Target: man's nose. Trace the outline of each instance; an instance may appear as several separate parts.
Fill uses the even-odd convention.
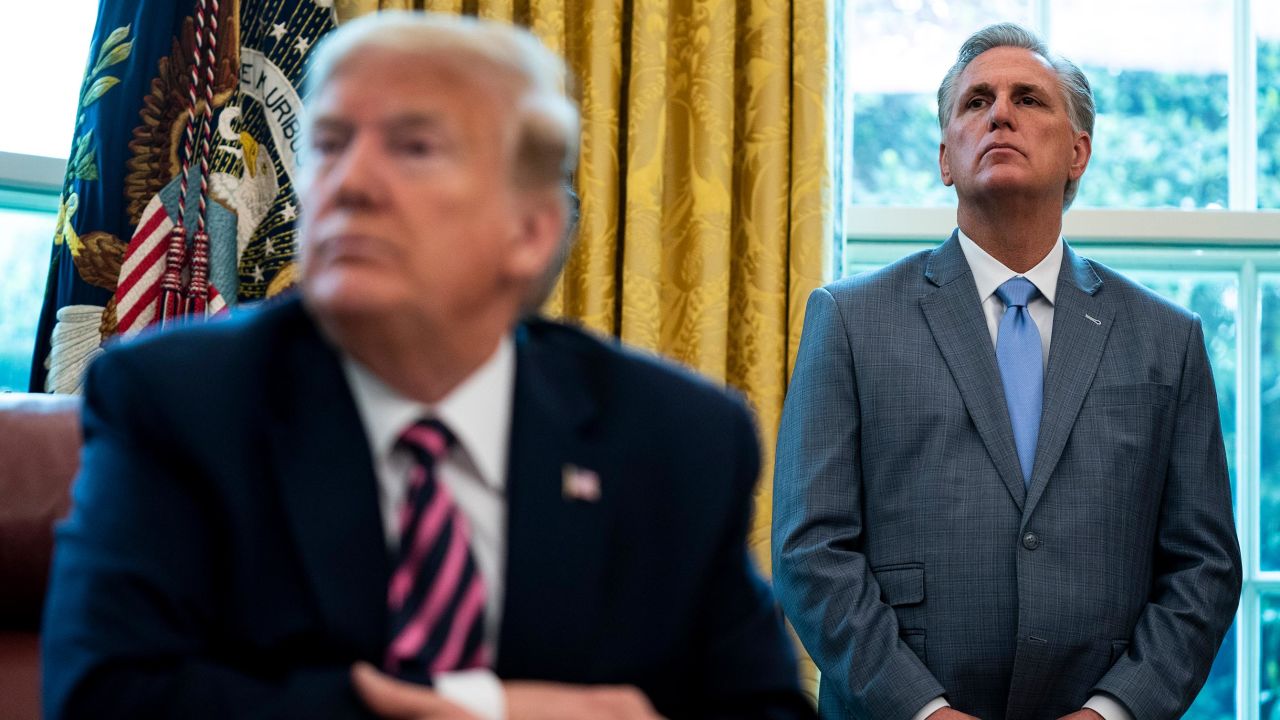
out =
[[[1002,96],[994,99],[989,110],[989,119],[991,130],[1002,128],[1013,129],[1015,124],[1014,109],[1012,98]]]
[[[383,179],[384,159],[381,157],[374,139],[365,135],[357,135],[348,146],[340,159],[333,169],[335,188],[335,204],[347,207],[366,207],[376,205],[384,193]]]

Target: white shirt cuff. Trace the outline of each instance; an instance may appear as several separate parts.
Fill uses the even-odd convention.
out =
[[[505,694],[500,681],[490,669],[474,669],[437,674],[432,678],[435,691],[443,698],[461,707],[482,720],[506,720]]]
[[[949,704],[944,697],[939,696],[925,705],[924,707],[913,716],[912,720],[924,720],[933,713],[942,708],[949,707]]]
[[[1126,708],[1113,698],[1107,695],[1095,694],[1085,703],[1084,708],[1094,710],[1106,720],[1134,720]]]

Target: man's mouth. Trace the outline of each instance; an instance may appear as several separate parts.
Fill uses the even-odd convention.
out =
[[[985,149],[983,154],[985,155],[989,153],[1002,150],[1016,152],[1014,153],[1022,154],[1021,150],[1012,144],[1000,143],[994,143]]]

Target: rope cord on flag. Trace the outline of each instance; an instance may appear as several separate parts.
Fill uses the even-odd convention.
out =
[[[179,195],[176,222],[170,233],[165,257],[166,265],[162,278],[161,323],[163,327],[183,315],[183,286],[182,271],[186,261],[186,215],[189,199],[189,174],[196,148],[195,139],[197,132],[201,134],[199,211],[197,219],[197,233],[192,260],[193,277],[199,271],[196,264],[203,263],[203,275],[207,279],[208,242],[204,227],[207,189],[207,150],[211,121],[213,61],[216,42],[211,35],[210,48],[207,54],[209,67],[206,73],[208,84],[204,89],[206,104],[197,129],[197,95],[202,86],[201,73],[206,57],[204,46],[207,14],[211,0],[197,0],[194,30],[194,45],[188,89]],[[204,235],[203,254],[200,245],[200,235]],[[217,21],[215,16],[212,22],[216,32]]]
[[[203,132],[200,147],[200,193],[198,201],[197,229],[194,238],[191,275],[187,298],[187,313],[201,318],[206,312],[206,303],[209,291],[208,281],[209,271],[209,239],[205,225],[207,213],[210,142],[213,124],[212,113],[216,63],[218,0],[202,0],[201,5],[202,12],[197,14],[197,32],[208,18],[208,40],[204,68],[205,75],[204,92],[205,105],[201,123]]]

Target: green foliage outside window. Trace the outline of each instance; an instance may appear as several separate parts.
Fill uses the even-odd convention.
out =
[[[1259,41],[1257,45],[1258,69],[1257,129],[1258,133],[1258,208],[1280,209],[1280,41],[1265,42]]]

